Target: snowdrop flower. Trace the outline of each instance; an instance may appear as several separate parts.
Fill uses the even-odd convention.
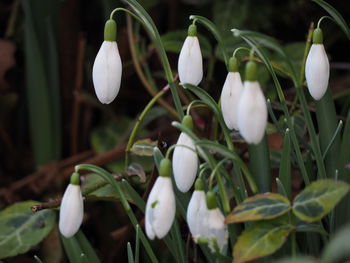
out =
[[[206,204],[206,198],[204,190],[204,184],[202,179],[198,178],[195,184],[195,190],[193,193],[187,209],[187,214],[186,218],[192,236],[195,242],[197,243],[202,239],[208,236],[208,229],[206,225],[207,216],[209,211]]]
[[[147,201],[145,215],[145,223],[146,233],[149,239],[153,240],[156,237],[160,239],[164,237],[169,231],[173,223],[176,209],[175,198],[170,177],[171,173],[171,163],[169,159],[163,159],[160,164],[159,175],[151,191]]]
[[[118,94],[120,87],[122,71],[122,65],[116,40],[116,23],[113,19],[109,19],[105,25],[104,37],[104,41],[101,46],[99,51],[95,59],[93,67],[92,72],[93,81],[96,94],[101,103],[108,104],[112,102]]]
[[[208,209],[208,213],[206,223],[207,221],[207,230],[208,232],[206,237],[208,241],[208,244],[212,252],[217,252],[217,248],[221,253],[228,240],[228,232],[227,225],[224,223],[225,219],[222,213],[217,206],[216,198],[214,192],[208,190],[206,197],[206,202]]]
[[[305,67],[305,75],[307,83],[308,89],[312,97],[316,100],[320,100],[324,95],[326,91],[328,86],[330,70],[329,61],[323,45],[323,34],[321,28],[316,28],[313,33],[313,43],[308,54]]]
[[[70,183],[65,192],[62,199],[60,208],[59,223],[59,229],[62,235],[68,238],[73,236],[79,229],[83,219],[84,210],[83,205],[83,200],[81,191],[80,186],[79,173],[73,173],[71,177]]]
[[[199,43],[197,36],[197,30],[195,25],[190,25],[188,31],[188,35],[184,43],[180,52],[178,63],[178,69],[179,79],[181,83],[188,83],[197,86],[201,81],[203,77],[203,64],[201,51]]]
[[[244,86],[238,106],[238,115],[237,122],[239,130],[243,138],[250,144],[259,144],[264,136],[267,123],[267,108],[265,98],[263,93],[257,80],[256,73],[256,64],[252,61],[248,61],[246,68],[246,79],[244,83]]]
[[[173,172],[176,185],[178,189],[182,192],[186,192],[190,189],[194,182],[197,173],[198,165],[198,157],[195,151],[195,146],[193,140],[186,134],[182,132],[179,137],[174,151],[172,160],[173,166]],[[188,128],[193,129],[193,123],[192,119],[190,115],[186,115],[183,119],[182,124]]]
[[[238,113],[237,115],[238,109],[238,104],[243,90],[243,86],[240,74],[238,71],[238,62],[235,57],[231,57],[229,61],[229,72],[227,76],[222,90],[221,97],[221,108],[223,117],[227,127],[231,130],[233,129],[238,130],[238,125],[237,121]]]

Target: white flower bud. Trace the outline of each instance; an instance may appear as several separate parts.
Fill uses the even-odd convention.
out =
[[[186,134],[182,132],[179,137],[177,144],[174,151],[172,161],[174,178],[176,183],[177,188],[182,192],[186,192],[190,189],[193,184],[196,177],[198,166],[198,157],[195,151],[195,146],[191,138]],[[192,148],[188,149],[187,147]]]
[[[169,231],[173,223],[175,215],[176,208],[175,197],[172,186],[171,178],[167,177],[159,176],[156,181],[151,191],[147,201],[145,215],[145,223],[146,233],[149,239],[153,240],[156,237],[160,239],[164,237]]]
[[[121,60],[118,49],[117,43],[114,41],[104,41],[95,59],[92,72],[94,86],[96,94],[101,103],[108,104],[112,102],[118,94],[120,87],[122,71],[122,65]]]
[[[178,63],[178,69],[179,79],[181,83],[188,83],[197,86],[201,81],[203,77],[203,64],[201,51],[198,39],[196,36],[187,36],[180,52]]]
[[[251,144],[259,144],[264,136],[267,123],[267,108],[265,98],[263,93],[258,82],[256,81],[245,81],[243,90],[238,106],[238,127],[241,134],[246,141]]]
[[[59,225],[59,229],[62,235],[68,238],[73,236],[79,229],[83,219],[84,209],[83,200],[81,190],[79,185],[69,184],[64,194],[62,199],[60,208]]]
[[[305,75],[309,91],[312,97],[316,100],[320,100],[326,92],[328,85],[330,72],[329,70],[330,66],[329,65],[329,61],[326,53],[323,44],[312,44],[309,53],[307,57],[305,68]]]
[[[205,193],[203,190],[195,190],[193,193],[187,209],[187,221],[190,231],[195,242],[197,243],[199,238],[207,237],[208,235],[208,230],[206,221],[207,219],[208,213],[208,209],[206,204],[206,200]]]
[[[224,120],[228,128],[238,130],[238,125],[237,121],[238,113],[238,104],[243,90],[243,86],[240,74],[239,72],[229,72],[227,76],[222,90],[221,97],[221,108]]]

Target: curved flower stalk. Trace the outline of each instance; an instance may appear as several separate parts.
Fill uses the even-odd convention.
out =
[[[312,97],[316,100],[320,100],[324,95],[327,89],[329,80],[330,70],[329,61],[323,45],[323,34],[321,28],[316,28],[313,34],[313,43],[308,54],[305,67],[305,76],[307,83],[308,89]]]
[[[206,202],[208,209],[208,213],[206,218],[207,236],[204,236],[207,238],[210,249],[215,253],[218,249],[221,253],[225,245],[227,245],[228,239],[228,231],[227,226],[224,222],[225,220],[224,216],[217,206],[216,198],[214,192],[208,190],[206,197]]]
[[[267,107],[265,98],[263,93],[257,80],[256,73],[256,64],[252,61],[248,61],[246,68],[246,79],[244,83],[243,91],[238,105],[238,116],[237,121],[239,130],[241,134],[246,141],[251,144],[259,144],[264,136],[267,123]]]
[[[81,192],[79,174],[74,172],[71,177],[70,183],[67,188],[64,194],[61,202],[59,220],[59,229],[62,235],[67,238],[71,237],[76,234],[79,229],[83,219],[84,209],[82,194]]]
[[[108,104],[112,102],[118,94],[120,87],[122,71],[122,65],[120,56],[116,40],[116,22],[112,19],[110,19],[105,23],[104,40],[96,57],[93,65],[92,74],[95,91],[96,94],[101,103]]]
[[[198,168],[198,157],[195,151],[195,146],[193,140],[186,134],[182,132],[179,137],[177,144],[174,151],[172,160],[173,166],[173,172],[176,185],[178,189],[182,192],[187,192],[191,187],[194,183]],[[191,115],[186,115],[183,119],[182,124],[191,129],[193,129],[193,123]]]
[[[229,61],[229,73],[228,73],[222,90],[221,97],[221,108],[223,116],[225,123],[229,129],[233,129],[238,130],[238,125],[237,121],[238,113],[237,115],[238,109],[238,104],[243,90],[243,86],[240,74],[238,71],[238,62],[235,57],[231,57]]]
[[[180,52],[178,63],[178,69],[179,79],[181,83],[188,83],[197,86],[201,81],[203,77],[203,61],[200,47],[199,42],[197,36],[197,30],[195,25],[190,25],[188,31],[188,35],[184,43]]]
[[[175,216],[176,206],[175,201],[175,197],[172,186],[171,177],[170,179],[171,171],[171,163],[169,159],[163,159],[160,164],[159,175],[151,191],[147,201],[145,215],[145,221],[146,233],[149,239],[153,240],[156,237],[160,239],[164,237],[169,231],[173,223]]]
[[[198,178],[195,184],[195,190],[193,193],[187,209],[186,219],[192,236],[195,242],[198,243],[204,237],[208,236],[208,229],[206,226],[207,224],[206,219],[207,221],[208,209],[206,203],[206,199],[204,189],[204,184],[202,179]]]

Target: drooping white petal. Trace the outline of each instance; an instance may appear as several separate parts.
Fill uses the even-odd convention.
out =
[[[237,118],[238,114],[237,115],[238,109],[238,104],[243,90],[243,86],[241,78],[239,72],[229,72],[227,76],[222,90],[221,97],[221,108],[224,120],[228,128],[238,130]]]
[[[201,81],[203,77],[203,64],[201,51],[199,43],[198,38],[194,36],[187,36],[180,52],[178,63],[178,70],[179,78],[181,83],[189,83],[197,86]]]
[[[95,59],[92,72],[93,77],[93,81],[96,94],[101,103],[108,104],[112,102],[115,98],[119,92],[122,72],[122,65],[117,44],[115,41],[104,41],[101,46],[99,51]]]
[[[265,133],[267,122],[267,108],[265,98],[257,81],[245,81],[243,91],[238,106],[238,127],[241,134],[245,140],[249,143],[258,144],[262,139]]]
[[[147,200],[145,216],[146,233],[149,239],[154,239],[155,236],[160,239],[164,237],[169,231],[171,227],[174,220],[176,207],[175,200],[171,179],[168,177],[163,177],[159,176],[156,181]]]
[[[316,100],[320,100],[326,92],[328,86],[330,70],[329,72],[329,61],[326,53],[323,44],[313,44],[310,49],[309,53],[307,57],[305,68],[305,75],[309,91],[312,97]]]
[[[225,219],[221,211],[217,208],[209,210],[208,217],[208,229],[209,233],[208,234],[209,246],[213,252],[215,250],[213,241],[213,237],[215,239],[220,250],[221,251],[227,243],[228,239],[228,234],[227,225],[225,225],[224,221]]]
[[[198,157],[195,151],[195,146],[191,138],[185,133],[181,133],[177,142],[178,146],[176,146],[173,155],[172,161],[174,178],[178,189],[183,192],[187,192],[193,184],[196,177],[198,166]],[[183,148],[181,145],[188,146]],[[186,148],[190,147],[191,149]]]
[[[69,184],[64,194],[62,199],[60,208],[59,225],[59,229],[62,235],[68,238],[74,235],[79,229],[83,219],[84,208],[83,207],[83,200],[81,192],[80,186],[71,184]]]
[[[195,242],[197,242],[198,238],[205,237],[208,235],[208,228],[206,227],[206,223],[208,211],[206,204],[205,194],[204,191],[197,191],[197,190],[193,192],[193,193],[187,209],[187,213],[186,217],[189,228]]]

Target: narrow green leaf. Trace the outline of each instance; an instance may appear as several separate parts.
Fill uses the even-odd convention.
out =
[[[212,22],[208,19],[204,17],[196,15],[191,15],[189,19],[194,20],[204,25],[213,35],[217,41],[222,52],[227,68],[228,70],[228,61],[229,59],[228,54],[226,50],[226,46],[223,39],[214,23]]]
[[[260,194],[250,197],[234,208],[232,213],[226,217],[225,223],[227,224],[240,222],[262,220],[271,219],[275,218],[284,214],[291,209],[290,201],[285,197],[279,194],[273,193],[263,193],[265,194]]]
[[[233,263],[242,263],[265,256],[272,254],[276,251],[283,245],[287,238],[289,234],[294,228],[293,226],[288,224],[282,223],[276,223],[265,221],[267,222],[256,222],[239,237],[234,247],[233,258]]]
[[[293,213],[299,218],[304,221],[309,222],[314,222],[320,220],[324,216],[330,212],[337,204],[349,191],[350,187],[347,183],[328,179],[320,180],[314,182],[308,186],[300,193],[295,197],[293,207]]]
[[[74,263],[82,263],[83,261],[82,257],[80,256],[84,253],[83,252],[78,242],[74,236],[70,238],[67,238],[62,235],[60,235],[64,249],[69,260],[69,262]]]
[[[345,262],[344,260],[349,260],[350,258],[350,244],[349,240],[350,234],[350,227],[349,225],[345,227],[344,227],[337,232],[336,234],[330,241],[324,250],[322,254],[322,257],[321,262],[324,263]]]
[[[88,240],[84,234],[80,229],[75,236],[76,239],[79,244],[80,247],[83,252],[88,260],[89,263],[100,263],[100,261],[95,252],[93,248]]]
[[[290,133],[288,128],[287,128],[284,135],[284,139],[283,143],[282,154],[280,165],[279,174],[279,178],[281,181],[288,198],[291,198],[292,185],[291,184],[291,152],[290,137]]]
[[[260,194],[261,193],[267,192],[271,191],[271,178],[270,157],[269,148],[268,144],[267,135],[265,134],[261,142],[257,145],[252,144],[248,145],[249,159],[250,157],[249,166],[250,170],[253,177],[258,186]]]
[[[31,206],[36,204],[39,202],[31,201],[27,201],[23,202],[17,203],[6,208],[0,212],[0,259],[10,257],[27,252],[32,246],[36,245],[44,239],[49,234],[53,227],[55,222],[55,213],[51,210],[44,210],[33,213],[31,210]]]
[[[350,41],[350,30],[346,22],[340,13],[332,6],[328,3],[322,0],[312,0],[319,5],[329,13],[329,14],[341,28],[344,32]]]
[[[127,245],[127,251],[128,259],[128,263],[134,263],[134,258],[133,253],[130,242],[128,242]]]

